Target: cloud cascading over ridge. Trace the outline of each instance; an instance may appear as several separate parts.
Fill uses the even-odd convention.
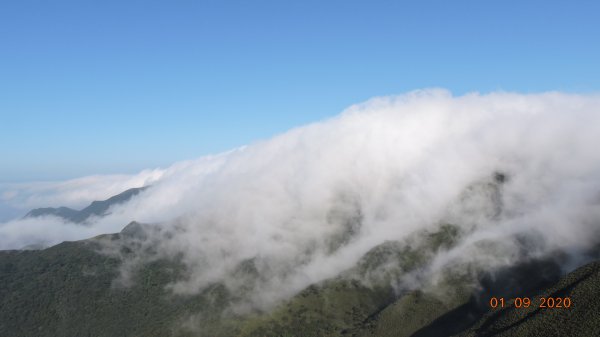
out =
[[[542,252],[559,247],[570,249],[595,244],[600,228],[600,128],[600,96],[567,94],[556,92],[526,95],[511,93],[471,94],[455,97],[445,90],[423,90],[399,96],[377,98],[351,107],[335,118],[294,129],[270,139],[218,155],[175,164],[165,170],[145,171],[136,176],[114,179],[120,183],[102,183],[102,177],[86,178],[42,189],[44,198],[36,200],[39,189],[4,189],[4,199],[23,200],[33,207],[56,205],[75,201],[79,188],[95,198],[107,189],[114,194],[132,186],[153,185],[127,203],[113,208],[108,216],[91,220],[87,226],[65,223],[55,218],[13,220],[0,225],[0,248],[16,248],[42,241],[49,244],[118,231],[131,220],[159,224],[166,229],[178,229],[156,246],[159,254],[170,257],[183,252],[183,261],[189,268],[190,278],[172,286],[176,292],[195,292],[215,281],[223,279],[243,261],[254,259],[259,271],[269,275],[269,280],[259,286],[266,293],[281,294],[282,286],[292,292],[316,281],[333,276],[355,264],[366,252],[387,240],[400,240],[419,230],[430,228],[450,219],[470,233],[452,253],[472,255],[473,243],[482,240],[503,241],[509,246],[515,233],[537,233],[541,243],[534,248]],[[489,217],[470,209],[462,198],[465,190],[475,183],[492,177],[498,171],[508,176],[499,198],[503,208],[499,214]],[[508,251],[499,249],[496,258],[508,264],[514,257]],[[474,205],[485,195],[474,195]],[[444,263],[441,256],[435,263]]]

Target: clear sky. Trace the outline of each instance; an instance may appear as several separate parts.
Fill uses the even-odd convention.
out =
[[[487,92],[495,90],[530,92],[557,90],[572,92],[600,92],[600,1],[263,1],[45,1],[9,0],[0,2],[0,182],[65,179],[89,174],[128,173],[214,153],[268,137],[294,127],[338,114],[345,107],[378,95],[396,94],[423,87],[444,87],[457,94],[473,91]]]

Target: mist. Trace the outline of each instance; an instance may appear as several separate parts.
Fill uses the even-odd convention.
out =
[[[535,238],[528,248],[531,255],[541,255],[559,249],[576,252],[598,244],[600,221],[600,96],[559,93],[525,94],[499,92],[487,94],[474,93],[456,97],[440,88],[387,97],[379,97],[350,107],[334,118],[293,129],[280,135],[224,153],[179,163],[164,169],[148,170],[132,176],[98,176],[51,184],[2,187],[3,203],[20,207],[83,206],[91,200],[106,198],[131,187],[151,186],[126,203],[112,208],[107,216],[91,219],[84,225],[68,223],[54,217],[11,220],[0,224],[0,249],[15,249],[34,244],[52,245],[65,240],[77,240],[121,230],[130,221],[153,224],[159,229],[148,232],[142,244],[154,246],[154,256],[139,255],[137,261],[181,256],[189,274],[169,287],[174,293],[196,293],[215,282],[223,282],[232,289],[242,286],[232,276],[243,261],[252,261],[262,278],[254,284],[258,307],[291,295],[310,284],[332,277],[354,266],[365,253],[386,241],[405,240],[418,231],[433,230],[442,223],[453,223],[464,233],[456,247],[436,257],[430,267],[433,272],[453,263],[468,261],[488,266],[508,265],[524,257],[517,252],[519,234]],[[506,179],[498,192],[474,188],[493,179],[500,172]]]

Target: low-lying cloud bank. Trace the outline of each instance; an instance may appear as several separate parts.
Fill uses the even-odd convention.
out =
[[[190,277],[172,286],[176,292],[196,292],[212,282],[227,279],[243,261],[251,260],[265,279],[256,286],[271,297],[283,296],[316,281],[333,276],[355,264],[367,251],[387,240],[402,240],[412,233],[447,222],[457,225],[469,234],[456,249],[436,259],[435,264],[444,264],[456,254],[478,259],[478,242],[497,242],[497,248],[480,255],[482,263],[510,263],[516,259],[514,238],[520,233],[537,233],[530,249],[541,254],[554,249],[577,250],[597,243],[600,226],[600,106],[600,96],[566,94],[556,92],[526,95],[510,93],[472,94],[456,97],[443,90],[425,90],[392,97],[381,97],[351,107],[335,118],[291,130],[276,137],[219,155],[176,164],[164,170],[145,171],[134,176],[84,178],[55,185],[5,188],[2,196],[5,202],[21,202],[31,207],[65,205],[107,197],[131,187],[153,185],[125,204],[114,208],[109,216],[91,220],[87,227],[66,223],[54,218],[16,220],[0,224],[0,249],[17,248],[42,241],[49,244],[118,231],[131,220],[147,223],[160,223],[164,229],[174,229],[168,239],[161,239],[155,247],[160,256],[175,256],[181,253]],[[466,193],[472,185],[486,180],[501,171],[507,178],[497,196],[489,196],[489,191]],[[491,215],[484,205],[490,197],[494,198],[497,209]]]

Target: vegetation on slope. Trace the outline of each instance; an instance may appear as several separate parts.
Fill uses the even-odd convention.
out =
[[[0,251],[0,336],[317,336],[517,336],[590,336],[599,331],[600,262],[589,264],[568,275],[557,283],[562,273],[558,263],[552,258],[526,261],[516,266],[477,274],[477,280],[459,273],[448,273],[436,282],[425,282],[412,288],[394,282],[407,275],[417,275],[435,254],[454,245],[460,234],[455,226],[443,225],[434,232],[422,232],[403,242],[386,242],[367,253],[355,267],[337,277],[310,286],[269,312],[253,311],[240,316],[227,309],[245,294],[233,294],[223,285],[215,284],[196,295],[175,295],[167,289],[167,285],[185,275],[184,266],[173,260],[152,260],[135,268],[132,285],[126,287],[118,283],[121,258],[98,253],[102,239],[118,242],[143,233],[141,224],[132,223],[121,233],[78,242],[66,242],[41,251]],[[504,297],[529,296],[533,299],[541,296],[570,297],[574,303],[570,310],[530,308],[526,310],[509,306],[504,309],[489,309],[490,296]],[[252,275],[251,261],[246,261],[237,272]],[[475,280],[479,287],[473,288]]]

